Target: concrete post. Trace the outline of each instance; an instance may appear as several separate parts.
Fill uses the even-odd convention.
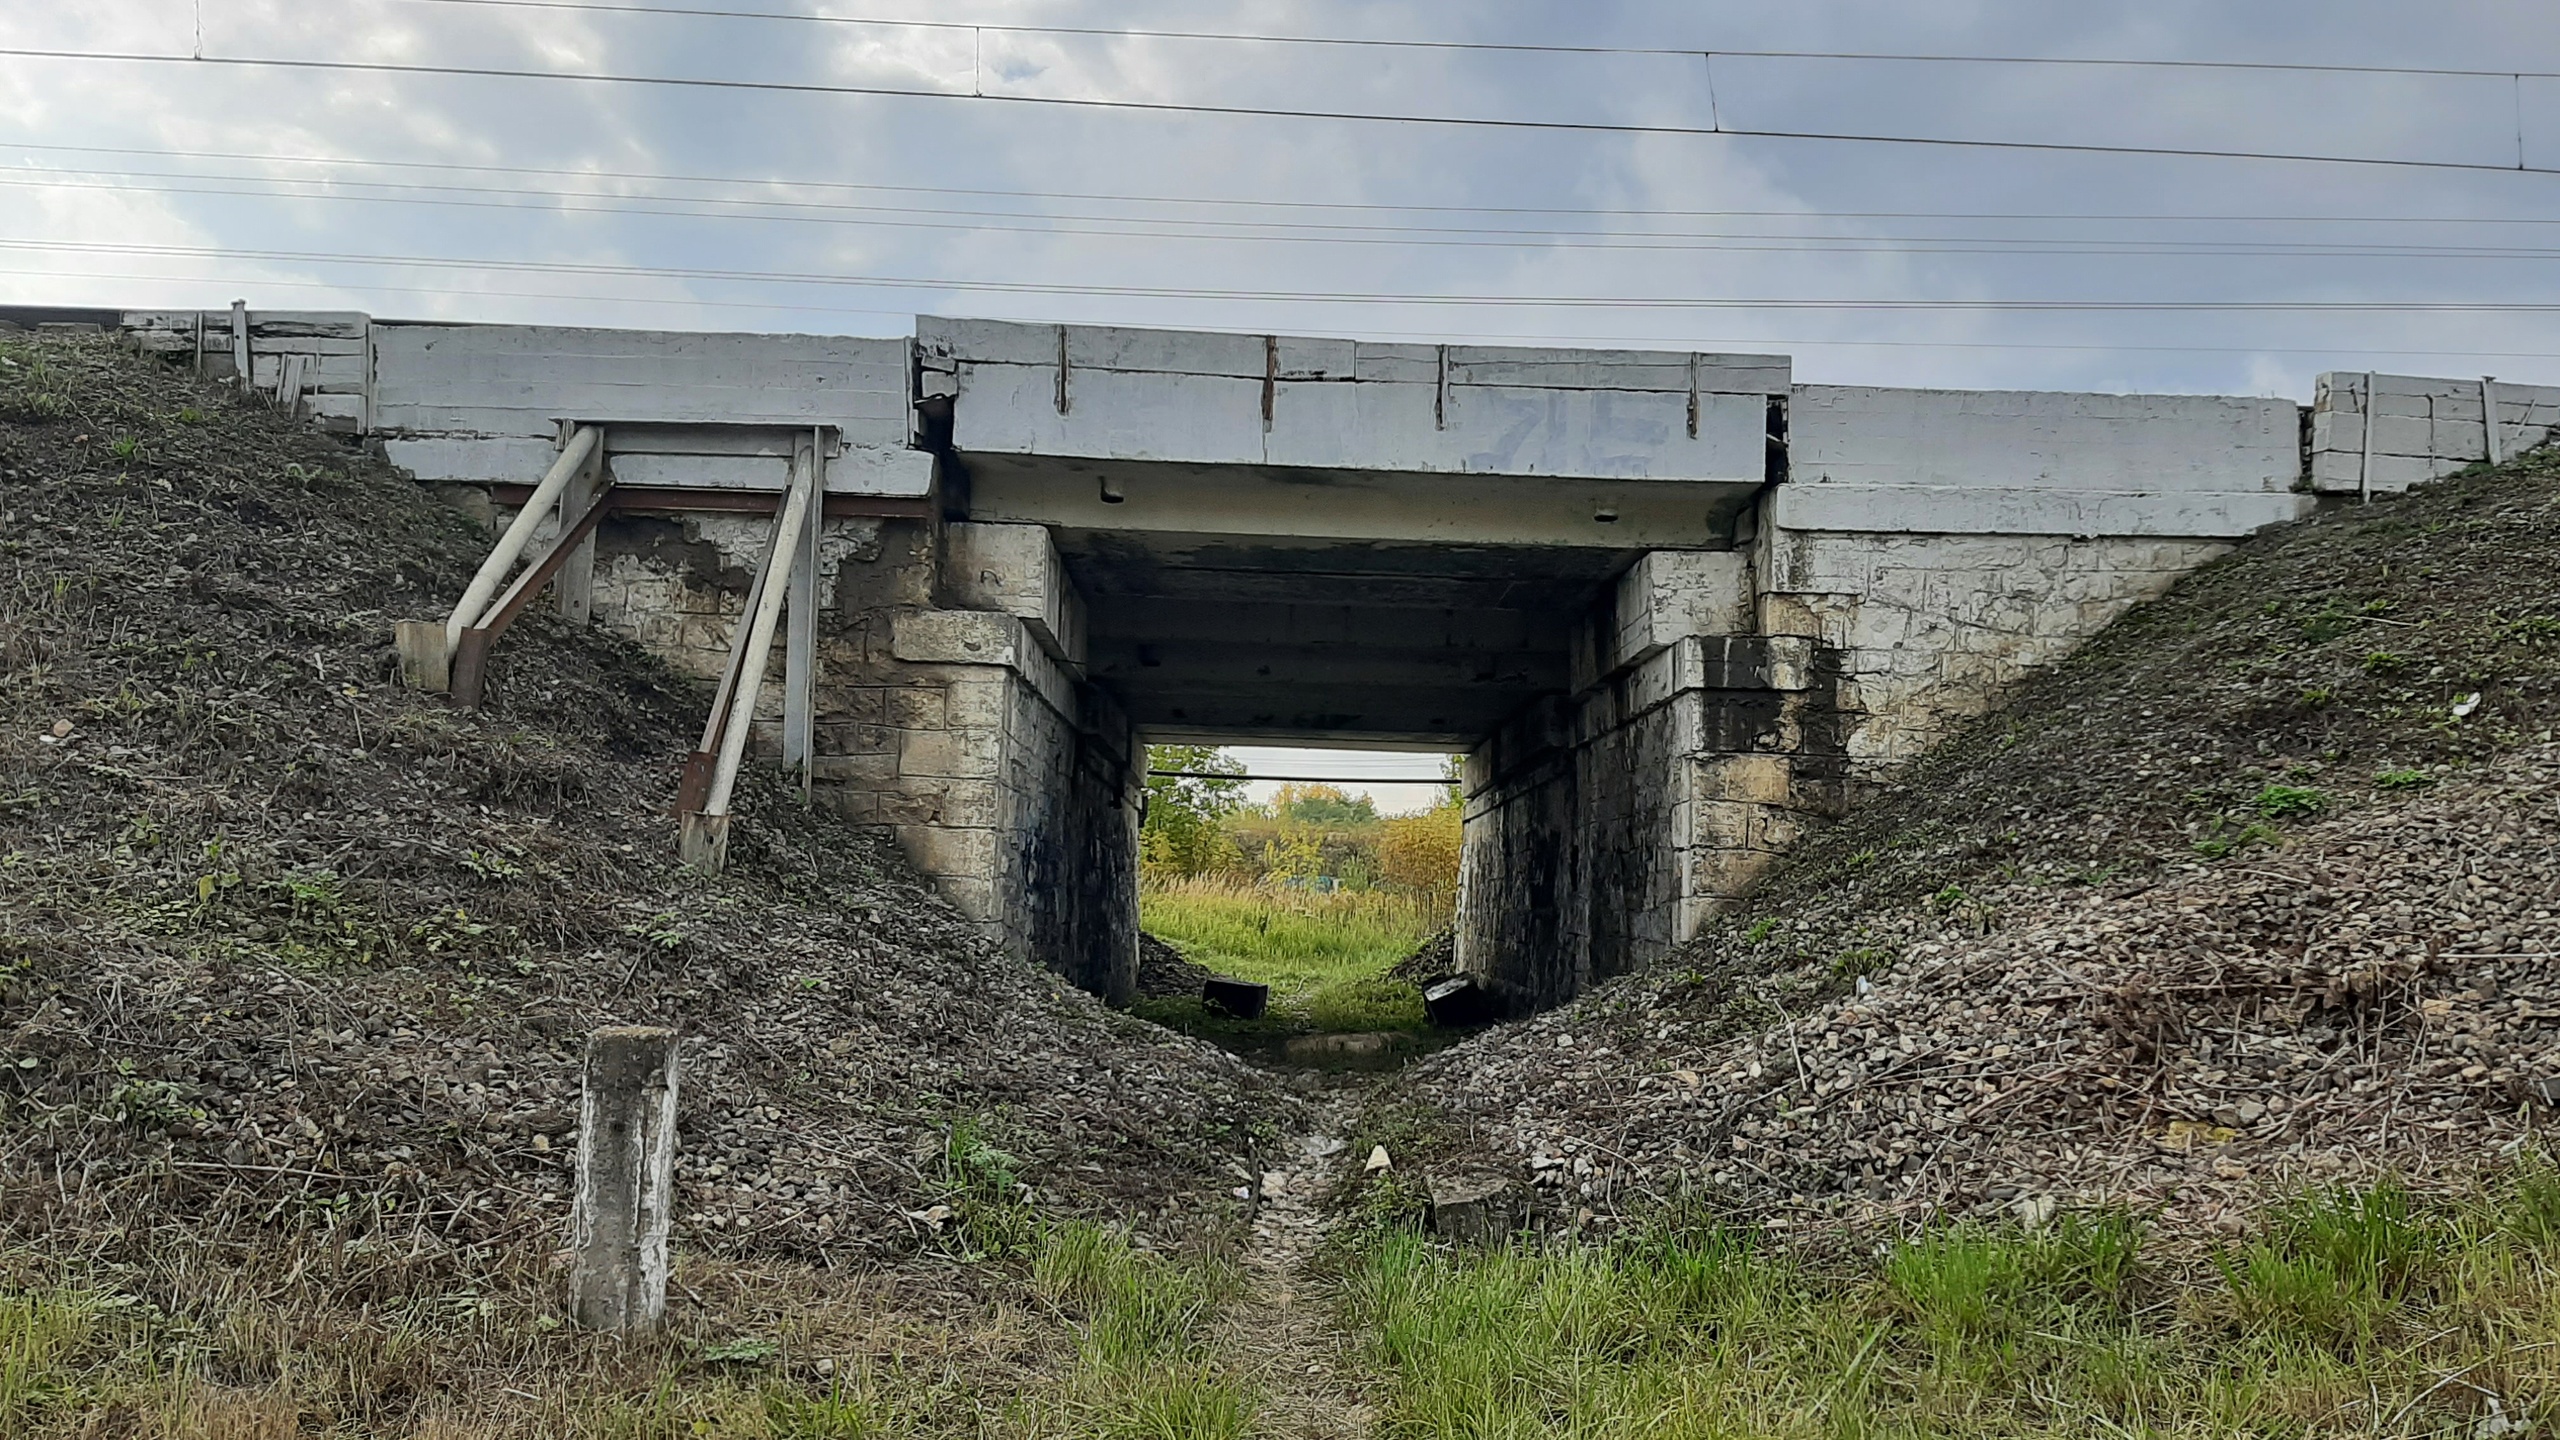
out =
[[[570,1311],[575,1324],[602,1331],[633,1331],[652,1328],[662,1319],[668,1274],[677,1091],[677,1035],[661,1027],[607,1027],[590,1033],[585,1054],[573,1223]]]
[[[395,642],[404,683],[408,688],[422,692],[445,693],[450,690],[450,665],[452,654],[448,644],[445,621],[395,621]]]

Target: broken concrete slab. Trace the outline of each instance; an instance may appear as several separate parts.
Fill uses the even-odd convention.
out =
[[[1496,1246],[1523,1226],[1527,1217],[1517,1189],[1507,1180],[1482,1174],[1430,1178],[1429,1202],[1425,1218],[1426,1228],[1433,1234],[1456,1245],[1471,1247]]]

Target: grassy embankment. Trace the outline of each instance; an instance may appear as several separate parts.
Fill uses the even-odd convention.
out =
[[[157,1440],[288,1440],[307,1435],[463,1440],[829,1440],[911,1435],[1090,1440],[1129,1436],[1229,1440],[1249,1434],[1260,1397],[1212,1341],[1214,1320],[1236,1291],[1235,1269],[1222,1258],[1150,1254],[1102,1225],[1044,1220],[1014,1198],[1007,1175],[970,1173],[949,1196],[956,1211],[939,1286],[917,1271],[883,1276],[682,1255],[667,1329],[634,1341],[579,1332],[560,1323],[557,1279],[535,1265],[501,1264],[471,1278],[417,1275],[396,1256],[268,1253],[262,1275],[291,1271],[282,1285],[246,1282],[247,1269],[172,1253],[153,1264],[65,1265],[28,1252],[0,1253],[0,1435],[36,1440],[111,1435]]]
[[[2560,1401],[2560,1178],[2538,1165],[2467,1197],[2420,1198],[2395,1185],[2307,1195],[2270,1212],[2256,1235],[2218,1245],[2153,1234],[2121,1212],[2066,1216],[2036,1234],[2013,1225],[1941,1227],[1864,1254],[1793,1250],[1758,1233],[1674,1225],[1612,1247],[1519,1247],[1478,1259],[1451,1254],[1404,1230],[1375,1236],[1349,1264],[1343,1311],[1381,1377],[1379,1434],[1402,1437],[1841,1436],[2444,1436],[2483,1440],[2550,1434]]]
[[[1150,879],[1141,889],[1141,925],[1215,972],[1272,986],[1271,1011],[1259,1022],[1244,1022],[1208,1015],[1195,999],[1142,1001],[1137,1013],[1194,1033],[1276,1036],[1322,1032],[1420,1031],[1425,1025],[1419,990],[1385,973],[1448,922],[1444,907],[1418,895],[1382,890],[1342,890],[1326,893],[1217,877]]]
[[[2560,1179],[2537,1162],[2466,1194],[2418,1195],[2396,1185],[2312,1194],[2275,1207],[2254,1234],[2216,1243],[2149,1232],[2140,1217],[2105,1210],[2063,1216],[2036,1233],[2013,1224],[1942,1226],[1875,1247],[1673,1222],[1613,1245],[1526,1242],[1479,1256],[1445,1250],[1398,1223],[1360,1231],[1341,1248],[1338,1315],[1367,1371],[1363,1399],[1393,1440],[1656,1436],[2429,1436],[2513,1440],[2549,1433],[2560,1388]],[[184,1268],[0,1285],[0,1434],[278,1437],[316,1433],[482,1440],[503,1436],[819,1440],[886,1435],[1217,1440],[1259,1433],[1262,1402],[1214,1323],[1237,1283],[1224,1261],[1157,1257],[1089,1224],[1042,1224],[1016,1209],[982,1213],[963,1231],[1004,1253],[967,1256],[983,1299],[943,1328],[884,1315],[884,1296],[855,1285],[691,1260],[680,1268],[709,1306],[685,1306],[668,1334],[631,1345],[565,1330],[548,1317],[548,1282],[527,1274],[462,1293],[398,1295],[376,1277],[367,1297],[230,1288],[190,1295]],[[708,1323],[706,1310],[758,1313],[756,1329]]]

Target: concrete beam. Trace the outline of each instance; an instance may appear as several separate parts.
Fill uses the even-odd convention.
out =
[[[1483,687],[1397,687],[1391,690],[1372,685],[1223,688],[1173,685],[1160,688],[1122,680],[1113,687],[1131,717],[1152,740],[1224,736],[1223,744],[1245,739],[1394,742],[1428,747],[1465,748],[1500,722],[1510,697]]]
[[[1395,608],[1391,614],[1371,605],[1117,595],[1098,603],[1090,613],[1096,629],[1130,641],[1214,641],[1242,648],[1266,646],[1389,646],[1401,650],[1564,650],[1569,626],[1556,612],[1500,608],[1490,604],[1470,607]],[[1329,594],[1333,586],[1320,582],[1303,588]]]
[[[1601,549],[1724,548],[1731,543],[1735,518],[1760,482],[1676,483],[1101,462],[1044,457],[970,456],[972,520],[1052,525],[1102,531],[1452,545]]]
[[[1788,484],[1777,491],[1774,523],[1789,529],[1891,534],[2040,535],[2187,538],[2237,538],[2265,525],[2299,518],[2312,508],[2310,497],[2287,492],[2253,493],[2116,492],[1919,485]]]
[[[1211,689],[1260,685],[1292,689],[1302,686],[1371,685],[1401,690],[1412,686],[1459,691],[1480,688],[1524,695],[1564,687],[1568,677],[1562,651],[1473,650],[1391,644],[1317,646],[1258,643],[1244,639],[1135,640],[1115,636],[1094,645],[1090,673],[1096,679]]]
[[[970,457],[1014,455],[1424,473],[1758,483],[1766,476],[1764,434],[1770,398],[1787,393],[1790,366],[1782,357],[1308,341],[1266,336],[926,319],[918,322],[918,361],[926,394],[953,396],[954,446]]]

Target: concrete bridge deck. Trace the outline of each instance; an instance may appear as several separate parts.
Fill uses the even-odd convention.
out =
[[[706,676],[719,672],[799,436],[826,450],[813,708],[817,799],[892,834],[957,904],[1005,943],[1106,994],[1126,993],[1134,968],[1136,836],[1147,740],[1290,740],[1467,751],[1461,963],[1539,1004],[1665,954],[1743,892],[1792,839],[1995,695],[2250,531],[2331,498],[2384,491],[2539,441],[2560,418],[2560,389],[2351,374],[2323,376],[2311,407],[2257,398],[1880,389],[1799,384],[1784,357],[1423,345],[924,319],[911,341],[383,322],[362,315],[220,310],[115,316],[136,343],[249,382],[498,516],[521,504],[569,425],[600,426],[615,484],[588,586],[594,617]]]

